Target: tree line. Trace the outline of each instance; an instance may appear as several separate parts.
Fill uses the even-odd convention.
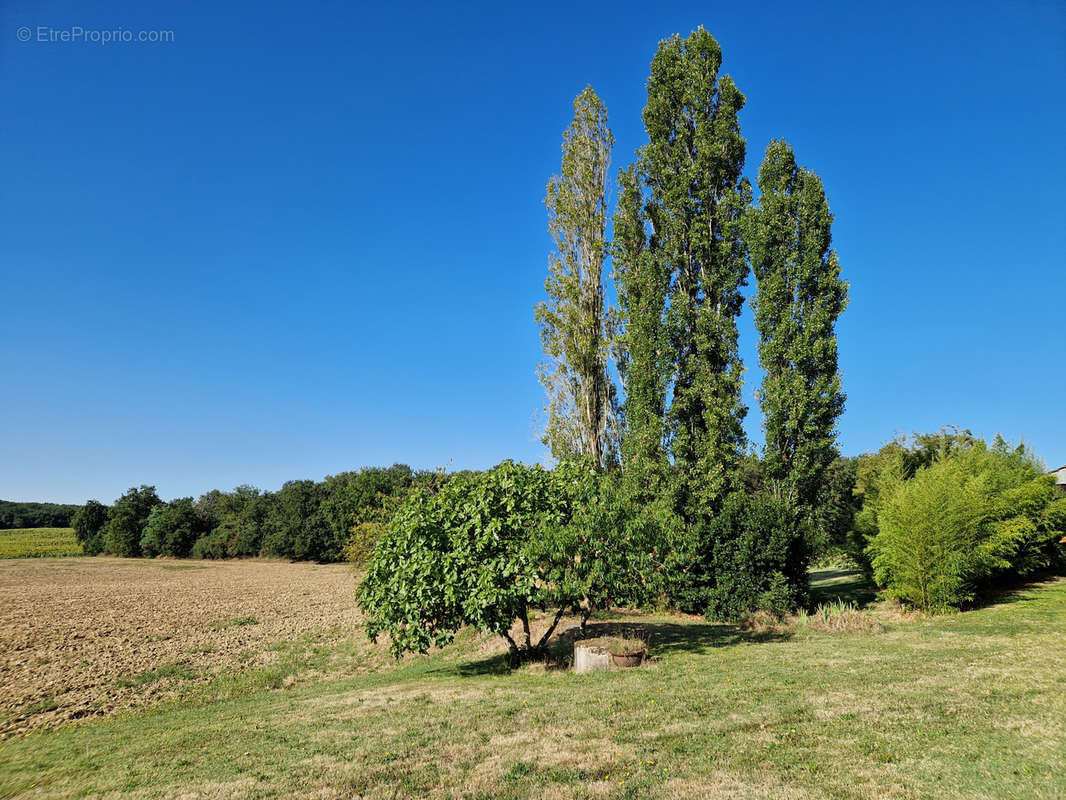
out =
[[[21,502],[0,500],[0,529],[40,528],[44,527],[63,528],[70,527],[72,518],[79,506],[72,504],[62,504],[31,502]]]
[[[125,557],[177,557],[220,558],[265,556],[325,562],[365,559],[395,507],[415,486],[432,490],[445,479],[444,473],[414,470],[400,463],[387,468],[373,467],[326,477],[323,481],[293,480],[274,493],[242,485],[230,492],[212,490],[196,499],[185,497],[163,502],[152,485],[131,488],[109,507],[92,499],[73,515],[72,525],[83,550],[90,555],[105,553]]]

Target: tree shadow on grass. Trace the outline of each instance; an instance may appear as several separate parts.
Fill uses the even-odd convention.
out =
[[[605,637],[640,638],[648,642],[649,656],[654,659],[679,653],[707,653],[719,648],[742,644],[761,643],[788,640],[792,634],[785,632],[750,631],[735,625],[703,622],[679,623],[649,620],[645,621],[612,621],[590,622],[583,633],[578,623],[565,628],[552,638],[544,655],[532,663],[541,663],[548,670],[568,669],[572,661],[574,645],[578,640]],[[509,674],[515,668],[505,651],[482,659],[444,666],[431,670],[430,674],[441,675],[447,674],[467,677]]]
[[[715,649],[742,644],[761,643],[787,640],[791,637],[791,633],[747,630],[736,625],[707,622],[692,622],[680,623],[661,621],[607,621],[590,623],[583,634],[578,626],[567,629],[553,640],[553,647],[572,655],[574,643],[579,640],[609,636],[644,639],[648,644],[649,654],[655,657],[680,653],[706,654]]]
[[[1054,570],[1046,570],[1038,573],[1006,582],[998,586],[990,587],[978,592],[972,604],[968,605],[966,610],[977,609],[994,605],[1023,603],[1034,604],[1038,603],[1041,598],[1033,592],[1041,588],[1052,585],[1062,580],[1065,576]]]
[[[813,570],[810,574],[810,582],[809,603],[812,609],[822,604],[840,601],[852,603],[859,609],[876,600],[876,589],[859,569],[830,568],[820,570]]]
[[[443,666],[429,671],[429,674],[438,675],[452,675],[464,677],[471,677],[509,674],[514,668],[510,661],[506,652],[502,652],[482,659]]]

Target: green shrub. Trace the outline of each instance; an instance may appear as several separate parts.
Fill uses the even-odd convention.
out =
[[[580,607],[584,623],[592,612],[616,605],[639,607],[652,603],[662,592],[662,567],[663,540],[659,521],[655,515],[626,502],[619,476],[592,470],[584,463],[563,462],[551,474],[563,501],[563,512],[557,525],[548,527],[538,540],[540,547],[536,552],[546,569],[545,579],[552,590],[547,602],[559,606]]]
[[[358,596],[368,618],[368,632],[371,638],[387,632],[395,655],[447,644],[464,624],[509,639],[513,657],[529,657],[542,651],[562,614],[601,607],[623,596],[632,601],[651,594],[646,578],[656,555],[641,538],[641,526],[626,519],[626,511],[609,479],[580,465],[562,464],[553,471],[505,461],[487,473],[455,476],[434,495],[420,488],[398,509],[376,547]],[[553,621],[540,637],[534,639],[529,621],[532,609],[551,611]],[[517,640],[510,632],[516,621],[522,624]]]
[[[90,500],[75,512],[72,519],[72,525],[76,537],[84,552],[89,555],[96,555],[104,550],[105,544],[106,529],[108,520],[108,507],[95,500]]]
[[[983,490],[966,472],[959,460],[949,459],[921,470],[910,480],[901,482],[884,503],[879,514],[879,530],[869,548],[876,581],[897,599],[927,610],[942,610],[954,607],[971,599],[977,565],[974,554],[979,539],[978,526],[983,513]]]
[[[177,499],[171,502],[155,506],[149,514],[140,543],[142,554],[147,557],[162,555],[183,558],[188,556],[195,542],[209,531],[209,523],[199,512],[191,497]]]
[[[859,457],[856,467],[854,497],[858,507],[851,530],[845,536],[844,551],[861,567],[868,577],[874,576],[868,548],[879,531],[879,517],[882,504],[902,482],[913,477],[917,471],[963,448],[968,448],[978,441],[969,430],[948,426],[935,433],[923,434],[915,433],[909,438],[898,436],[883,446],[875,453],[868,453]]]
[[[868,548],[877,582],[892,596],[925,610],[940,611],[954,609],[973,601],[978,592],[1062,563],[1064,550],[1059,542],[1063,528],[1052,483],[1023,448],[1010,449],[999,437],[990,448],[978,440],[941,453],[927,466],[918,469],[912,478],[898,481],[879,503],[877,531]]]
[[[793,509],[786,503],[766,493],[750,495],[743,492],[735,492],[726,497],[720,513],[708,522],[702,532],[701,559],[709,578],[704,612],[711,618],[726,620],[740,619],[747,613],[761,610],[781,615],[805,604],[808,586],[809,549],[807,539]]]
[[[533,651],[527,612],[541,604],[546,591],[536,553],[538,535],[560,518],[562,500],[551,481],[551,474],[541,468],[506,462],[481,475],[452,479],[437,496],[418,490],[397,512],[377,546],[358,596],[368,616],[368,634],[372,640],[384,632],[390,636],[392,651],[398,656],[406,651],[426,652],[430,646],[445,646],[464,624],[509,638],[514,654],[521,649],[508,633],[514,620],[523,620],[525,632],[524,650]]]
[[[357,566],[365,565],[372,555],[377,544],[385,530],[386,524],[379,522],[361,522],[353,526],[343,552],[343,556],[345,560]]]
[[[209,534],[197,540],[193,546],[191,553],[192,557],[202,559],[221,559],[229,557],[229,550],[228,546],[229,532],[225,527],[221,526]]]

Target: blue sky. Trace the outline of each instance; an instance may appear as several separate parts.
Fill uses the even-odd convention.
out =
[[[532,427],[542,394],[534,372],[540,348],[531,308],[541,298],[550,244],[542,199],[577,92],[591,83],[607,103],[620,167],[643,142],[644,83],[658,39],[704,25],[723,45],[725,67],[749,99],[741,119],[752,177],[770,138],[788,137],[800,161],[822,175],[836,219],[834,241],[851,288],[851,304],[838,328],[847,402],[839,436],[846,455],[876,448],[895,433],[957,425],[1026,440],[1052,467],[1066,462],[1066,156],[1066,9],[1058,2],[911,4],[704,3],[414,6],[336,3],[93,3],[11,0],[0,7],[0,300],[0,498],[107,503],[131,485],[153,483],[166,498],[248,483],[272,490],[286,480],[399,461],[419,467],[483,468],[507,457],[533,461],[544,454]],[[37,28],[174,32],[168,43],[37,42]],[[761,441],[754,332],[749,309],[741,322],[751,437]]]

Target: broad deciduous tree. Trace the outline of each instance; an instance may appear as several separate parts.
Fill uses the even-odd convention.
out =
[[[108,507],[96,500],[90,500],[75,512],[72,521],[72,525],[75,535],[86,554],[94,555],[103,551],[105,544],[105,537],[108,518]]]
[[[129,557],[137,557],[141,555],[141,539],[150,513],[154,507],[162,503],[153,486],[143,485],[138,488],[132,488],[116,501],[110,510],[106,536],[106,550],[115,555]]]

